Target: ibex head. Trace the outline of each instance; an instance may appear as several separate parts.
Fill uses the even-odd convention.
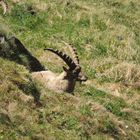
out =
[[[66,79],[78,81],[82,82],[87,80],[87,77],[82,73],[80,64],[79,63],[79,59],[75,48],[71,47],[70,50],[71,50],[73,59],[71,57],[64,53],[58,50],[55,50],[51,48],[47,48],[43,50],[47,50],[50,51],[57,55],[62,59],[63,59],[63,61],[67,64],[69,68],[67,68],[63,66],[63,70],[65,71],[64,79]]]
[[[74,63],[76,64],[78,69],[80,69],[79,75],[78,76],[76,80],[80,82],[82,82],[87,81],[88,77],[83,73],[80,66],[79,59],[76,49],[77,48],[72,47],[72,45],[70,44],[68,44],[63,41],[63,42],[67,47],[68,45],[68,47],[71,52],[73,59]]]

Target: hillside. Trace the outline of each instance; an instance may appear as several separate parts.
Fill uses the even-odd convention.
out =
[[[0,140],[16,140],[20,139],[43,140],[87,140],[111,140],[115,139],[122,140],[139,140],[140,136],[140,4],[139,0],[85,0],[35,0],[7,0],[8,6],[8,11],[4,16],[0,6],[0,33],[4,33],[7,37],[16,36],[25,46],[41,63],[44,67],[58,73],[62,71],[63,62],[54,55],[48,52],[44,52],[44,48],[50,47],[65,51],[69,54],[69,51],[62,42],[63,41],[70,43],[77,48],[82,68],[84,72],[88,77],[88,81],[84,83],[77,83],[75,90],[73,95],[66,93],[59,94],[44,88],[40,83],[33,81],[28,68],[17,62],[17,55],[9,51],[6,52],[8,57],[2,57],[2,51],[0,43],[0,133]],[[23,62],[28,63],[25,57],[19,54],[18,56]],[[15,59],[12,58],[14,55]]]

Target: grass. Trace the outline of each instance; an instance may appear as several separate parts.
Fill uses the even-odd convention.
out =
[[[131,1],[127,0],[123,1],[117,0],[113,1],[109,0],[75,0],[69,1],[65,0],[61,1],[54,0],[54,1],[47,0],[37,1],[32,0],[26,1],[20,1],[14,4],[14,0],[8,0],[10,9],[6,15],[2,15],[2,11],[0,8],[0,32],[4,32],[8,37],[14,35],[22,41],[22,42],[31,53],[38,58],[45,67],[56,72],[61,72],[63,63],[56,57],[50,53],[46,53],[42,50],[47,47],[58,48],[56,49],[64,50],[69,53],[67,49],[61,41],[63,40],[72,44],[77,48],[83,70],[89,78],[87,82],[81,85],[77,83],[74,95],[64,94],[58,94],[44,88],[38,83],[32,81],[30,73],[25,67],[7,59],[0,57],[0,132],[0,139],[47,139],[69,139],[76,140],[80,139],[84,140],[89,139],[127,139],[138,140],[140,136],[140,89],[139,83],[140,81],[139,67],[140,69],[140,30],[139,13],[140,5],[138,0]],[[35,105],[33,97],[41,102],[42,106]],[[23,55],[19,58],[26,60]],[[6,54],[11,56],[9,50]],[[16,54],[14,56],[16,61]],[[1,54],[1,45],[0,52]]]

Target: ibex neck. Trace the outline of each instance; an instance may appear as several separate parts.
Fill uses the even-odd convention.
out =
[[[74,90],[75,84],[76,83],[75,79],[74,79],[70,77],[66,77],[66,72],[62,72],[57,78],[57,79],[61,84],[62,86],[60,87],[63,87],[63,91],[70,92],[72,92]]]
[[[75,77],[74,79],[72,75],[69,75],[69,77],[65,71],[64,70],[63,72],[59,74],[57,78],[62,80],[75,81]]]
[[[57,78],[61,80],[63,80],[66,76],[66,72],[63,72],[59,74]]]

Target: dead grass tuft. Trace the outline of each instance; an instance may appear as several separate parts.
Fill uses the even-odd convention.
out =
[[[107,70],[103,73],[103,77],[104,76],[109,79],[110,79],[115,82],[120,82],[124,83],[128,84],[126,83],[131,83],[131,84],[139,81],[140,79],[140,70],[139,72],[140,66],[132,63],[123,62],[121,63],[120,63],[113,67]]]
[[[47,8],[48,10],[49,6],[46,2],[38,0],[35,0],[34,2],[33,0],[33,4],[36,9],[40,11],[44,11],[42,12],[46,11],[47,13]]]

